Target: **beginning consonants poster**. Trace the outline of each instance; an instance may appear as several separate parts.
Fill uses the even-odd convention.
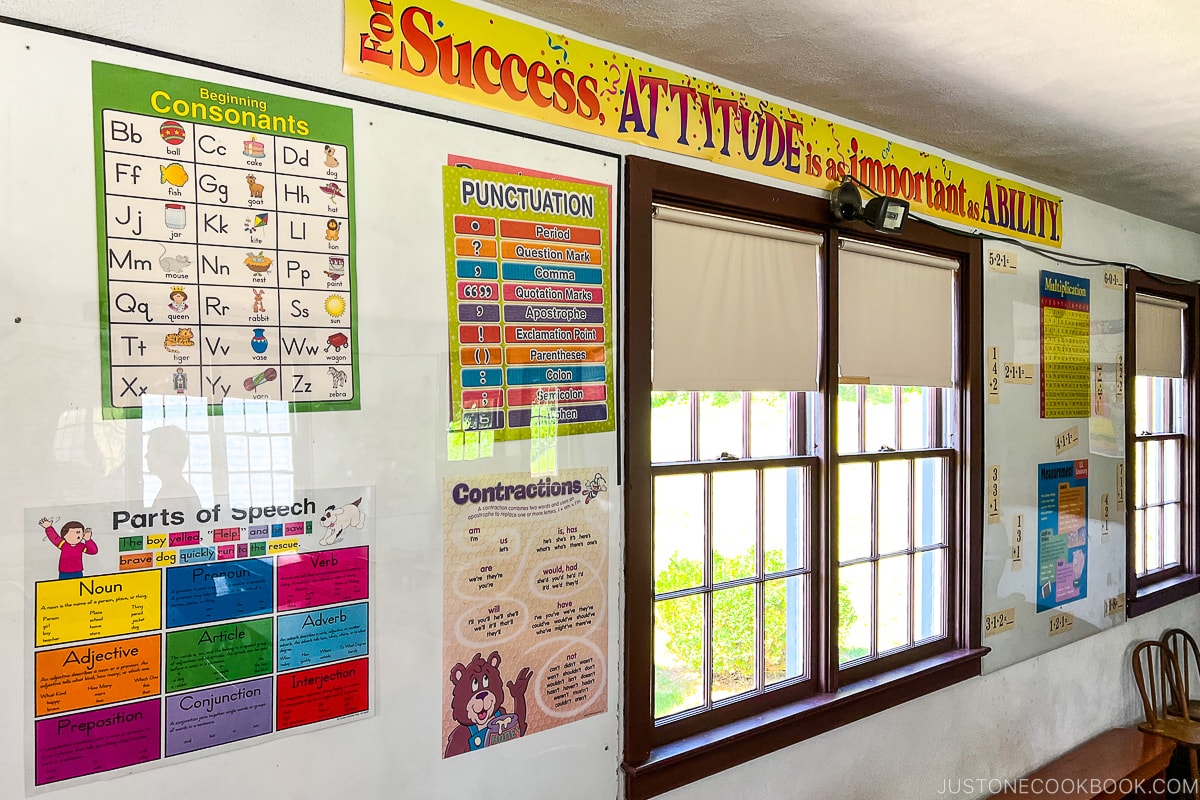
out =
[[[470,752],[549,729],[607,710],[609,492],[606,468],[562,470],[550,477],[532,477],[526,474],[481,475],[444,480],[444,538],[443,725],[440,748],[445,758]]]
[[[375,536],[372,488],[318,489],[268,501],[242,502],[222,499],[207,507],[191,501],[158,501],[154,509],[123,503],[56,506],[25,511],[27,609],[26,754],[27,791],[32,792],[90,780],[104,773],[163,765],[182,759],[372,713],[370,626],[372,552]]]
[[[1090,414],[1091,382],[1090,338],[1091,334],[1090,279],[1041,270],[1039,277],[1041,352],[1041,418],[1087,418]]]
[[[613,320],[611,273],[610,187],[454,156],[454,164],[443,167],[451,377],[452,425],[461,431],[492,431],[495,440],[532,438],[549,423],[557,435],[611,431],[615,426]]]
[[[103,406],[109,417],[140,417],[143,395],[198,397],[217,413],[228,399],[285,400],[297,411],[359,408],[352,111],[346,108],[97,62],[93,64]]]
[[[1037,612],[1045,611],[1087,597],[1088,526],[1088,459],[1039,464],[1038,469],[1038,583]]]

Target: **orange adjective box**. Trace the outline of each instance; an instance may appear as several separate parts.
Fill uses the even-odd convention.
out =
[[[155,554],[150,552],[139,552],[135,553],[120,554],[119,567],[120,571],[150,568],[154,566],[154,560]]]
[[[494,258],[496,254],[496,243],[495,239],[456,237],[455,242],[455,249],[456,255],[461,256],[488,258]]]
[[[505,352],[507,364],[564,364],[593,362],[602,364],[605,360],[605,346],[599,345],[548,344],[543,346],[535,347],[506,347]],[[554,357],[555,352],[560,350],[571,354],[584,353],[584,358],[568,358]],[[543,356],[535,359],[531,356],[534,350]]]
[[[161,638],[158,634],[98,643],[89,643],[66,648],[42,651],[35,653],[35,716],[41,716],[158,695],[160,691]]]

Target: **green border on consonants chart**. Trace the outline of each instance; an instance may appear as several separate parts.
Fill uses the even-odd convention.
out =
[[[103,416],[107,419],[135,419],[143,416],[141,407],[123,408],[113,404],[107,253],[107,225],[103,136],[103,111],[109,110],[175,120],[178,116],[157,111],[151,103],[151,93],[162,89],[173,99],[200,102],[199,90],[262,99],[272,110],[272,116],[291,114],[308,122],[309,134],[287,133],[289,138],[342,145],[346,148],[348,219],[348,271],[350,294],[353,397],[341,401],[330,400],[310,402],[287,400],[290,413],[360,409],[361,401],[356,258],[354,151],[352,110],[346,108],[237,87],[93,61],[92,81],[96,191],[97,261],[99,282],[101,383]],[[262,132],[255,128],[210,120],[190,120],[194,123],[254,133]],[[209,416],[223,414],[222,404],[206,402],[211,398],[204,398]],[[210,100],[205,105],[217,104]]]

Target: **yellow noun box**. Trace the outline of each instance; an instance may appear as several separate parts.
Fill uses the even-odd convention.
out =
[[[36,587],[35,645],[40,646],[86,640],[161,629],[161,572],[156,570],[151,572],[112,574],[38,582]]]

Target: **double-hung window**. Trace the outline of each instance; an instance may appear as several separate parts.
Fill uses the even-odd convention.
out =
[[[1127,581],[1128,610],[1132,616],[1200,591],[1197,566],[1194,486],[1196,470],[1193,436],[1195,421],[1193,384],[1195,355],[1193,326],[1200,291],[1195,285],[1168,283],[1132,270],[1127,277],[1127,367],[1129,374],[1126,415],[1128,429],[1127,520],[1128,556]]]
[[[833,221],[827,201],[631,157],[629,164],[627,395],[626,742],[624,761],[629,798],[648,797],[979,673],[980,459],[980,242],[923,226],[895,238]]]

